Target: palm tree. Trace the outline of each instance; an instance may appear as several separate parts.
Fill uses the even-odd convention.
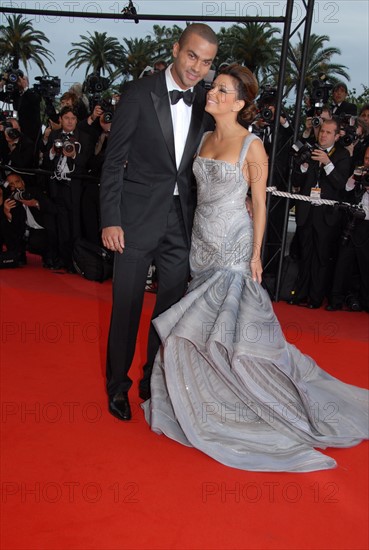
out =
[[[155,56],[155,53],[158,47],[157,43],[151,40],[150,36],[147,36],[143,39],[131,39],[123,38],[126,45],[122,47],[121,72],[130,75],[134,78],[138,78],[141,73],[147,66],[151,66]]]
[[[43,58],[50,62],[56,58],[41,44],[45,43],[49,43],[49,40],[43,32],[34,29],[31,21],[23,18],[21,15],[6,16],[7,25],[0,25],[0,55],[3,59],[3,63],[6,62],[14,68],[19,68],[19,64],[22,63],[27,72],[30,63],[35,63],[38,67],[43,75],[49,74],[45,66]]]
[[[172,59],[172,54],[173,44],[179,40],[179,38],[183,31],[183,29],[177,25],[173,25],[173,27],[169,27],[157,25],[154,25],[153,28],[154,36],[153,41],[156,42],[156,48],[154,62],[158,59],[162,59],[168,62]]]
[[[117,39],[112,37],[108,37],[106,32],[100,33],[95,31],[93,35],[88,32],[89,36],[80,35],[81,41],[77,43],[72,43],[73,48],[67,53],[71,57],[65,65],[67,69],[73,68],[72,73],[83,65],[86,65],[86,76],[91,71],[99,75],[107,73],[111,77],[113,77],[114,70],[118,67],[121,62],[122,52],[122,48]]]
[[[312,34],[310,37],[307,57],[308,61],[305,79],[305,85],[306,89],[311,90],[313,81],[317,79],[320,74],[325,74],[325,80],[333,84],[340,80],[337,76],[350,80],[350,76],[346,71],[347,67],[343,65],[331,62],[332,55],[341,55],[340,48],[330,47],[324,47],[324,43],[330,40],[327,35],[320,35]],[[303,40],[300,33],[298,33],[298,43],[288,52],[288,63],[285,94],[287,95],[297,84],[301,77],[301,63],[303,48]]]
[[[246,66],[253,72],[260,83],[266,80],[275,67],[279,67],[279,58],[278,53],[280,50],[281,40],[274,35],[280,32],[276,27],[271,27],[270,23],[245,22],[240,25],[234,25],[227,29],[223,27],[218,35],[219,41],[219,54],[217,60],[219,64],[223,62],[236,62]]]

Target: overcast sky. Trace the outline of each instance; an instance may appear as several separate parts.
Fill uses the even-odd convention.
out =
[[[63,91],[67,90],[71,83],[84,80],[84,70],[73,73],[65,71],[65,64],[68,59],[67,52],[72,48],[71,43],[79,41],[79,36],[85,34],[89,31],[107,32],[108,36],[113,36],[122,42],[123,38],[144,37],[152,32],[153,24],[171,26],[175,23],[184,27],[185,22],[163,21],[141,21],[138,25],[131,21],[79,18],[73,17],[73,12],[82,11],[86,13],[107,13],[118,14],[128,4],[128,0],[119,1],[113,0],[57,0],[0,0],[0,5],[21,8],[30,8],[68,11],[72,15],[68,18],[52,16],[26,15],[28,19],[33,19],[34,28],[43,31],[50,40],[49,48],[56,58],[55,63],[46,65],[50,74],[61,78]],[[360,94],[363,90],[362,84],[368,85],[369,81],[369,4],[368,0],[316,0],[312,32],[316,34],[330,36],[330,41],[325,45],[341,48],[342,55],[333,57],[332,61],[346,65],[352,80],[348,83],[349,89],[355,88]],[[286,0],[203,1],[195,0],[136,0],[134,4],[139,14],[172,15],[185,15],[190,19],[190,15],[245,16],[277,16],[284,15]],[[294,29],[306,11],[301,8],[300,0],[296,0],[293,18]],[[33,77],[39,74],[38,69],[33,67],[29,74],[33,85]],[[213,30],[218,31],[225,23],[212,23]],[[4,14],[0,14],[1,24],[5,23]]]

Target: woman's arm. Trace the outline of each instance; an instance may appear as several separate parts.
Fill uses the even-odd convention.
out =
[[[258,140],[251,142],[244,166],[244,171],[245,179],[250,183],[252,198],[254,231],[253,238],[253,249],[250,266],[253,280],[261,283],[262,278],[261,251],[265,228],[266,218],[266,186],[268,174],[268,160],[263,144]]]

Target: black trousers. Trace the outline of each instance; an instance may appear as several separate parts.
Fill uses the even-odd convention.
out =
[[[134,355],[143,302],[146,280],[149,266],[154,261],[157,269],[158,283],[155,306],[152,318],[156,317],[177,302],[183,296],[186,289],[189,276],[189,247],[185,232],[182,214],[178,198],[173,198],[173,203],[167,218],[166,230],[155,250],[148,250],[126,247],[123,254],[116,253],[115,257],[113,281],[113,300],[107,354],[107,391],[110,398],[122,391],[128,391],[132,384],[128,374]],[[149,332],[146,363],[144,367],[143,377],[140,383],[141,389],[148,389],[154,360],[160,345],[160,339],[151,323]]]
[[[358,220],[346,245],[341,245],[335,269],[333,283],[330,298],[330,303],[335,306],[341,307],[343,304],[347,295],[352,292],[358,295],[362,307],[369,312],[369,220]],[[359,273],[358,282],[358,288],[355,288],[354,280],[355,271]]]
[[[324,222],[324,206],[317,206],[312,208],[306,223],[298,228],[299,247],[300,251],[299,271],[295,287],[295,300],[302,300],[308,299],[313,305],[320,306],[324,299],[331,284],[341,230],[341,226],[340,222],[334,225],[329,225]]]

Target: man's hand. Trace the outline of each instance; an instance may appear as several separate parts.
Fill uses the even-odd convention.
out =
[[[102,233],[102,241],[104,246],[108,249],[117,252],[122,253],[125,245],[124,240],[124,233],[123,229],[119,226],[111,226],[109,227],[103,228]]]
[[[319,149],[314,149],[311,156],[312,160],[317,161],[324,165],[330,164],[331,161],[328,155],[323,150]]]
[[[12,219],[12,217],[11,210],[16,207],[17,203],[14,199],[8,199],[4,201],[4,207],[3,205],[4,214],[9,221],[13,220]]]
[[[35,199],[30,199],[28,200],[22,200],[18,201],[20,202],[24,205],[28,207],[34,207],[38,208],[40,207],[39,202]]]

